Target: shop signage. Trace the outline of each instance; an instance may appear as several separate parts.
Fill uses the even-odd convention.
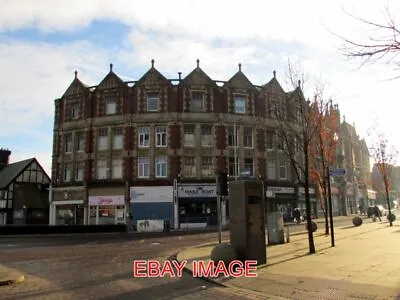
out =
[[[130,187],[130,202],[135,203],[146,203],[153,202],[151,203],[162,202],[173,202],[173,186],[159,186],[155,187]]]
[[[334,194],[339,194],[340,192],[338,188],[333,186],[331,188],[331,193]]]
[[[108,206],[125,205],[124,196],[122,195],[114,195],[112,196],[107,195],[103,196],[89,196],[89,205],[94,206]]]
[[[181,198],[189,198],[193,197],[194,198],[205,197],[209,198],[210,197],[216,197],[216,185],[182,185],[178,187],[178,197]]]
[[[299,194],[305,194],[305,188],[303,187],[299,187]],[[311,194],[315,194],[315,189],[313,188],[309,188],[309,193]]]
[[[283,187],[269,186],[266,188],[267,194],[271,193],[276,194],[293,194],[295,193],[295,189],[292,187]]]
[[[368,190],[367,192],[369,200],[370,199],[375,200],[376,198],[376,192],[372,190]]]

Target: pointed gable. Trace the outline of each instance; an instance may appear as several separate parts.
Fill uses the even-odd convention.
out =
[[[197,59],[197,67],[189,74],[182,80],[182,83],[188,85],[216,85],[214,81],[199,67],[199,59]]]
[[[269,93],[280,94],[284,94],[285,92],[276,78],[276,72],[274,69],[273,73],[273,77],[269,82],[262,86],[262,91]]]
[[[244,89],[253,89],[255,88],[248,78],[245,75],[241,70],[241,64],[239,64],[239,69],[237,73],[231,78],[226,82],[224,86],[233,87]]]
[[[79,72],[75,71],[75,75],[74,79],[65,92],[62,97],[66,97],[78,94],[80,93],[84,93],[86,90],[87,86],[82,83],[78,78],[78,73]]]
[[[154,60],[152,60],[151,63],[151,68],[137,81],[136,85],[146,85],[144,86],[153,85],[167,85],[171,84],[169,80],[160,73],[154,66]]]
[[[122,79],[119,78],[113,71],[113,64],[110,64],[110,70],[109,72],[96,88],[97,90],[110,89],[117,88],[122,86],[125,85],[125,84]]]

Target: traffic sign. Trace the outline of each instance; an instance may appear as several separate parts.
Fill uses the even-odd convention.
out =
[[[337,168],[335,169],[331,169],[330,172],[330,176],[334,177],[337,176],[344,176],[346,172],[344,168]]]

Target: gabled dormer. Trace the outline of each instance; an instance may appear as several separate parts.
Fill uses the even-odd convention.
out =
[[[213,109],[213,92],[212,88],[217,88],[216,83],[201,69],[199,65],[200,61],[197,58],[197,67],[179,83],[183,86],[183,106],[185,112],[211,112]]]
[[[109,116],[121,114],[123,112],[124,100],[125,93],[124,92],[124,87],[128,86],[124,82],[113,70],[113,64],[110,64],[110,68],[109,72],[100,83],[96,88],[94,92],[95,96],[96,106],[96,115],[100,117],[103,116]]]
[[[67,89],[62,98],[63,100],[62,105],[62,120],[68,121],[75,121],[83,119],[84,115],[83,113],[85,105],[84,100],[88,92],[88,88],[79,80],[77,71],[75,71],[75,75],[74,79],[70,85]],[[58,115],[57,111],[55,115]],[[61,110],[58,112],[61,113]]]
[[[254,98],[256,91],[256,89],[250,81],[245,75],[242,71],[241,66],[242,66],[239,62],[239,68],[238,72],[225,83],[223,87],[228,90],[228,112],[231,113],[243,115],[250,115],[254,114]]]
[[[151,68],[139,79],[135,85],[138,101],[138,105],[137,109],[139,113],[150,113],[163,112],[167,110],[168,87],[172,87],[172,83],[164,76],[154,67],[154,58],[151,61]]]
[[[262,86],[261,90],[265,93],[269,93],[279,95],[284,95],[285,93],[285,92],[278,81],[276,77],[276,72],[274,69],[273,74],[273,78],[267,83]]]
[[[199,64],[200,62],[198,58],[196,62],[197,63],[197,67],[181,81],[181,84],[186,85],[200,85],[200,86],[204,85],[208,85],[216,86],[215,82],[200,68]]]
[[[113,69],[113,65],[111,62],[110,66],[110,70],[109,72],[96,88],[95,92],[96,91],[110,89],[114,89],[122,87],[126,85],[122,79],[117,75],[114,73]]]
[[[74,79],[69,86],[65,92],[62,97],[64,98],[74,96],[81,94],[84,94],[87,90],[87,86],[84,84],[82,82],[78,77],[78,72],[76,71],[74,72],[75,76]]]
[[[171,85],[170,81],[157,70],[154,66],[154,59],[152,59],[151,62],[151,68],[136,82],[135,86],[156,86],[167,85]]]
[[[240,89],[255,89],[255,87],[253,85],[243,72],[242,73],[241,66],[242,66],[239,62],[239,68],[238,72],[231,77],[224,85],[224,87],[228,87]]]

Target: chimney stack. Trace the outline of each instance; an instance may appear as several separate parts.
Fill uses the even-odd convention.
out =
[[[9,158],[11,154],[11,151],[7,149],[0,148],[0,170],[2,169],[9,164]]]

